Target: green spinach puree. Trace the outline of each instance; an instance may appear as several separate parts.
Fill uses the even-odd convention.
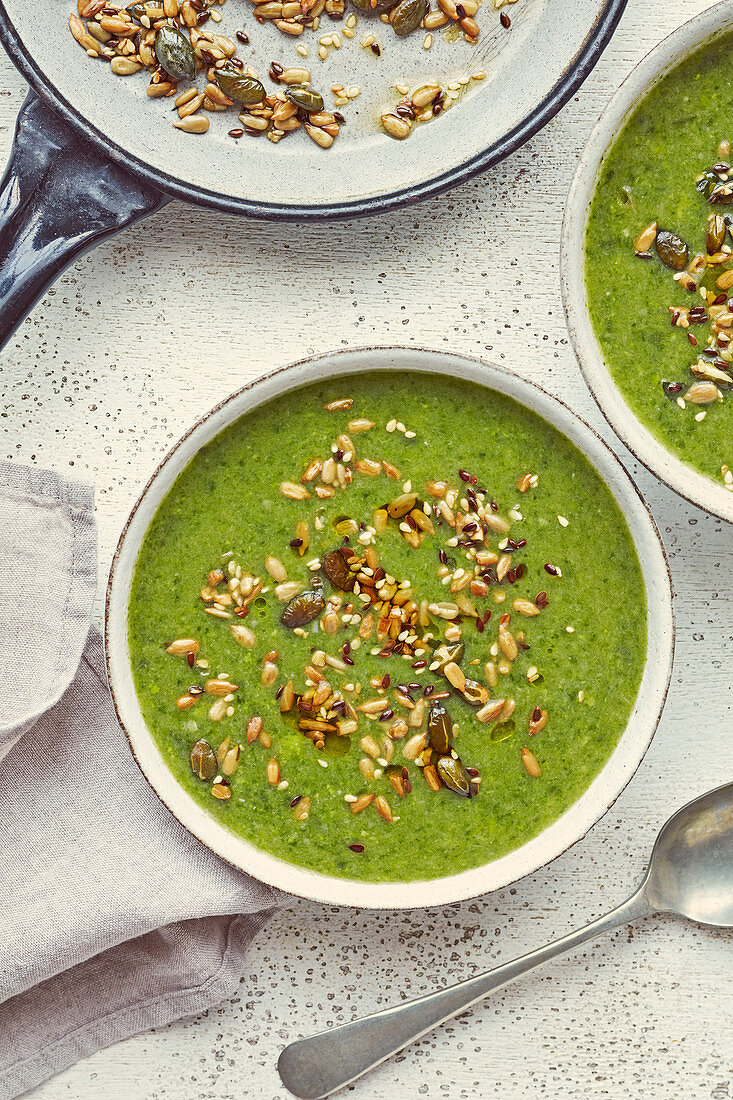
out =
[[[182,472],[152,521],[139,554],[129,604],[129,649],[142,712],[169,767],[188,793],[227,827],[273,855],[327,874],[370,881],[423,879],[450,875],[502,857],[544,829],[582,794],[603,766],[624,730],[639,688],[646,647],[646,592],[628,526],[604,482],[574,446],[545,421],[502,395],[458,380],[396,373],[336,378],[286,394],[243,417],[205,446]]]
[[[589,215],[585,246],[586,284],[591,318],[607,367],[632,410],[668,450],[702,473],[733,490],[733,353],[729,348],[733,319],[728,302],[732,290],[730,217],[733,213],[729,108],[733,90],[733,36],[727,35],[692,54],[659,82],[636,107],[603,161]]]

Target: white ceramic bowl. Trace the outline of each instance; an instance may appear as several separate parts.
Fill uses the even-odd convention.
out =
[[[720,3],[694,17],[662,41],[637,65],[612,98],[592,132],[581,158],[568,195],[562,232],[561,267],[563,298],[570,337],[586,381],[600,409],[616,433],[628,448],[649,470],[687,500],[733,523],[733,493],[697,471],[669,452],[631,410],[607,369],[588,314],[584,266],[584,240],[589,208],[603,158],[632,111],[652,86],[699,46],[729,31],[733,22],[733,4]]]
[[[389,347],[336,352],[300,362],[260,378],[222,402],[189,431],[158,467],[134,508],[119,541],[108,584],[106,607],[106,651],[109,680],[117,713],[141,770],[160,798],[186,828],[225,860],[260,879],[289,892],[327,903],[376,908],[407,908],[449,903],[503,887],[547,863],[583,836],[618,796],[636,770],[656,729],[668,688],[673,654],[674,635],[669,570],[655,523],[627,473],[604,442],[566,406],[536,386],[503,369],[470,358],[433,351]],[[648,610],[647,660],[639,693],[627,727],[610,759],[585,793],[549,828],[505,857],[475,869],[439,879],[403,883],[371,884],[328,876],[292,865],[259,849],[221,825],[179,785],[167,767],[145,723],[135,693],[127,642],[127,614],[130,583],[142,538],[158,506],[182,470],[202,446],[233,421],[269,399],[304,384],[335,375],[358,374],[368,370],[411,371],[461,377],[509,395],[553,424],[585,454],[609,487],[625,515],[639,555],[645,581]]]

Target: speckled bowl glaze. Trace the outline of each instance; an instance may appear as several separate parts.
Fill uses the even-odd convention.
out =
[[[629,115],[644,96],[661,78],[698,47],[729,31],[733,23],[733,4],[726,2],[717,4],[690,20],[657,45],[635,68],[616,92],[598,121],[582,155],[568,195],[562,234],[561,258],[563,298],[570,337],[586,381],[600,409],[616,433],[634,455],[654,474],[687,500],[724,519],[733,522],[733,493],[697,471],[665,449],[649,428],[640,421],[630,408],[608,370],[589,316],[585,281],[584,242],[589,209],[601,165],[606,154]]]
[[[170,100],[149,100],[144,75],[116,79],[105,64],[90,61],[68,31],[67,22],[76,0],[57,0],[40,8],[23,0],[0,0],[0,39],[27,80],[63,116],[110,156],[169,194],[233,211],[268,217],[341,216],[372,212],[441,191],[500,159],[523,143],[555,114],[589,74],[611,36],[627,0],[575,0],[570,6],[543,0],[522,0],[510,5],[511,31],[503,28],[490,0],[479,18],[483,31],[476,47],[462,40],[452,43],[437,31],[430,51],[423,50],[421,32],[401,40],[376,19],[360,15],[355,37],[319,61],[317,33],[305,32],[300,39],[310,52],[305,62],[294,53],[294,41],[269,23],[255,24],[249,3],[233,0],[223,8],[219,32],[230,35],[241,25],[250,33],[251,45],[239,47],[239,56],[264,76],[272,59],[287,66],[307,64],[315,86],[328,93],[333,83],[362,87],[361,95],[343,110],[348,119],[333,149],[325,152],[300,133],[274,147],[269,141],[245,138],[237,142],[226,136],[237,116],[231,112],[211,116],[211,128],[204,137],[183,134],[171,126]],[[452,80],[484,68],[488,77],[454,109],[412,134],[407,142],[395,141],[380,131],[379,114],[397,102],[396,81],[413,86],[428,79]],[[381,58],[360,45],[370,31],[382,42]],[[343,32],[343,24],[323,18],[321,33]]]
[[[134,508],[119,541],[107,588],[105,634],[108,675],[117,713],[142,772],[161,799],[183,825],[213,851],[238,868],[285,891],[325,903],[384,909],[446,904],[506,886],[550,861],[583,836],[620,794],[636,770],[656,729],[667,693],[672,666],[674,635],[669,569],[655,523],[628,474],[604,442],[559,400],[502,368],[462,356],[427,350],[388,347],[342,351],[302,361],[267,375],[238,391],[211,411],[184,436],[156,470]],[[358,374],[367,371],[416,371],[423,374],[427,385],[432,373],[462,378],[510,396],[551,423],[581,450],[606,482],[626,517],[641,562],[648,606],[647,658],[638,697],[626,729],[607,763],[584,794],[551,826],[507,856],[456,876],[403,883],[367,883],[327,876],[290,864],[261,850],[224,827],[204,810],[174,779],[144,721],[135,693],[127,641],[127,613],[131,578],[143,537],[155,511],[179,474],[202,446],[235,420],[268,400],[302,385],[336,375]]]

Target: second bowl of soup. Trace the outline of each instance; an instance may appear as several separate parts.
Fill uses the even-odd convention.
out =
[[[563,240],[563,287],[571,335],[587,381],[610,424],[642,462],[682,495],[721,516],[733,521],[733,239],[731,235],[733,191],[732,131],[727,114],[733,46],[729,5],[719,5],[688,23],[659,45],[634,71],[610,103],[586,147],[568,199]]]

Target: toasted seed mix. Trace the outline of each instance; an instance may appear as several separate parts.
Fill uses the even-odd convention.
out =
[[[234,111],[242,124],[226,131],[231,139],[265,134],[273,145],[300,129],[320,148],[330,149],[345,120],[340,111],[324,109],[323,96],[311,86],[311,71],[301,65],[286,67],[273,60],[267,76],[286,91],[269,92],[257,75],[238,55],[238,47],[251,43],[247,32],[236,29],[232,38],[217,32],[222,16],[217,6],[198,0],[143,0],[127,6],[96,0],[79,0],[79,14],[70,14],[69,30],[91,59],[107,61],[113,74],[122,78],[146,70],[149,77],[148,98],[173,98],[177,114],[172,126],[187,134],[204,134],[210,129],[210,114]],[[252,0],[254,20],[258,23],[270,22],[290,41],[307,31],[318,34],[318,55],[322,62],[356,33],[357,13],[346,14],[346,0],[303,0],[300,4],[284,0]],[[463,4],[440,0],[438,8],[429,11],[429,0],[401,0],[388,11],[366,0],[352,0],[353,6],[365,17],[376,15],[398,37],[450,24],[468,43],[475,43],[480,30],[475,18],[479,0],[467,0]],[[441,113],[460,99],[470,81],[485,80],[485,70],[437,89],[437,94],[411,115],[412,108],[399,103],[394,113],[382,115],[384,131],[397,138],[408,136],[413,120],[424,121]],[[338,108],[359,97],[361,87],[334,84],[331,90]],[[343,23],[341,32],[319,34],[323,17]],[[362,43],[379,58],[382,49],[371,34]],[[179,83],[194,81],[203,73],[202,89],[195,85],[179,92]],[[434,36],[430,32],[419,39],[423,50],[431,48]],[[308,48],[300,43],[294,47],[300,58],[308,57]],[[508,18],[503,12],[500,17],[504,27]]]
[[[549,607],[547,591],[531,594],[521,552],[528,542],[512,526],[523,518],[516,505],[503,514],[471,470],[437,471],[442,475],[419,491],[389,459],[357,455],[354,438],[377,427],[375,421],[363,415],[335,425],[333,442],[293,480],[280,482],[280,491],[293,505],[294,533],[287,568],[274,545],[265,556],[266,583],[227,554],[225,567],[210,568],[198,594],[204,611],[236,616],[225,625],[236,644],[250,650],[257,648],[257,636],[243,621],[254,607],[272,606],[284,629],[303,642],[300,668],[285,667],[281,646],[257,654],[262,688],[273,696],[288,730],[299,733],[318,755],[318,763],[327,772],[331,753],[351,760],[354,781],[369,788],[343,799],[354,816],[373,806],[378,816],[398,827],[399,821],[385,795],[389,791],[404,801],[419,781],[441,798],[476,797],[481,779],[477,769],[463,764],[457,749],[461,707],[471,706],[478,722],[486,726],[489,745],[516,736],[515,699],[498,685],[515,671],[533,685],[543,681],[536,665],[526,662],[531,622]],[[288,790],[277,757],[279,731],[266,732],[261,715],[246,720],[240,746],[234,724],[215,752],[204,738],[191,745],[191,768],[219,801],[228,801],[250,771],[242,767],[243,754],[268,750],[273,754],[262,764],[266,784],[274,791]],[[165,643],[166,652],[201,670],[201,682],[182,687],[175,708],[185,712],[203,695],[214,696],[207,718],[214,723],[234,716],[238,689],[233,673],[212,673],[196,639],[185,638]],[[428,539],[434,543],[430,558],[449,599],[427,601],[408,579],[390,575],[380,556],[386,531],[403,538],[413,553]],[[373,478],[381,504],[367,520],[348,514],[349,489],[355,478]],[[344,495],[345,509],[326,522],[311,498],[330,487]],[[359,672],[361,647],[388,663],[390,670],[362,682]],[[295,823],[305,824],[310,816],[311,798],[297,794],[289,803]],[[548,713],[536,704],[523,718],[532,737],[547,725]],[[542,773],[534,753],[523,747],[520,762],[532,779]],[[466,627],[474,622],[483,651],[469,660]],[[349,415],[353,399],[339,398],[325,405],[326,411]],[[517,488],[525,494],[538,483],[538,474],[525,472],[518,476]],[[489,602],[506,601],[512,589],[511,608],[493,621]],[[396,417],[386,424],[388,434],[408,438],[407,427]],[[544,572],[560,581],[563,572],[547,561]],[[308,558],[311,524],[318,535]],[[397,492],[387,490],[390,480],[400,482]],[[716,385],[703,378],[692,386]],[[517,626],[527,619],[527,632]]]
[[[726,160],[715,163],[700,174],[695,185],[711,209],[704,223],[701,218],[700,249],[691,260],[689,245],[669,229],[658,229],[656,222],[641,230],[634,243],[635,254],[644,260],[653,259],[652,244],[661,262],[672,272],[670,279],[686,292],[699,292],[698,304],[669,305],[668,309],[672,326],[683,331],[690,346],[697,350],[697,357],[688,367],[695,381],[688,385],[679,379],[662,381],[663,393],[683,411],[692,406],[688,413],[698,424],[705,420],[706,410],[696,411],[695,407],[715,404],[728,399],[733,388],[733,355],[729,349],[733,317],[732,300],[728,296],[733,287],[733,254],[725,242],[729,219],[718,213],[716,207],[730,204],[733,194],[729,180],[730,166]],[[694,325],[698,334],[688,331]],[[726,148],[723,141],[718,148]]]

